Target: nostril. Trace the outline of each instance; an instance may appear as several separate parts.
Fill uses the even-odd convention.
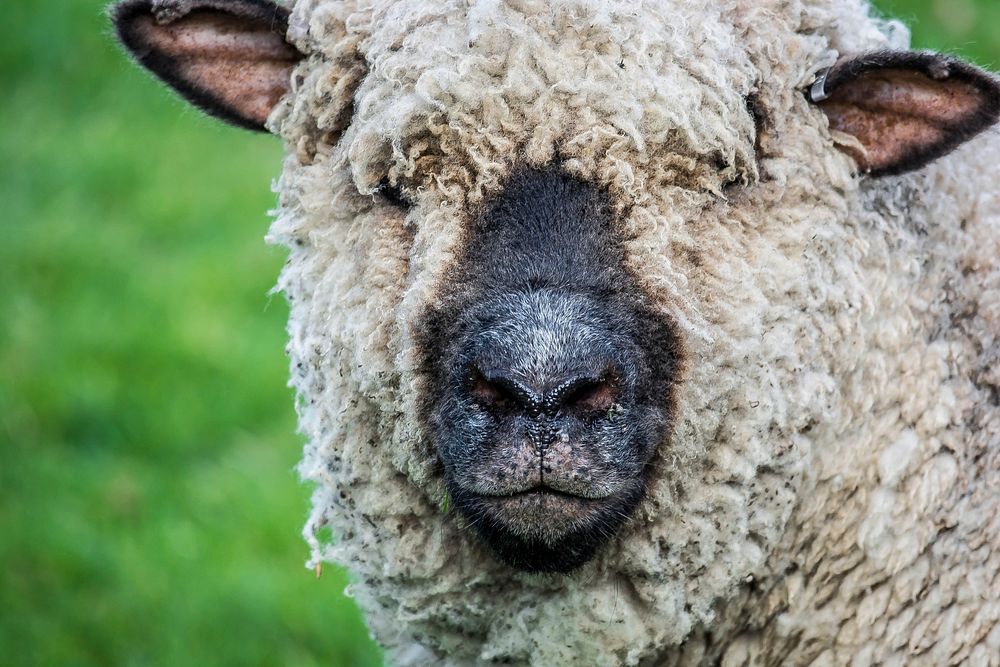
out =
[[[534,418],[545,416],[554,417],[558,414],[590,419],[614,410],[622,399],[623,386],[617,368],[608,364],[600,374],[583,373],[576,375],[563,375],[563,381],[558,384],[544,377],[528,384],[509,370],[482,366],[472,361],[465,366],[463,393],[474,405],[498,418],[519,414]],[[532,384],[542,387],[549,386],[549,390],[535,389]]]
[[[564,394],[560,402],[565,408],[581,412],[591,413],[606,412],[611,409],[615,402],[617,397],[614,385],[606,379],[592,380],[588,379],[579,383]]]
[[[599,377],[581,377],[564,383],[551,392],[545,399],[547,410],[564,410],[580,414],[591,415],[611,410],[619,398],[619,383],[616,374],[609,372]]]
[[[507,390],[498,384],[488,380],[480,374],[476,374],[479,376],[473,379],[470,388],[470,394],[475,401],[484,407],[495,409],[505,409],[509,407],[512,402],[512,398]]]
[[[473,365],[468,375],[468,392],[472,399],[483,408],[496,412],[508,411],[520,406],[527,406],[533,403],[525,390],[515,382],[504,376],[497,376],[489,377]]]

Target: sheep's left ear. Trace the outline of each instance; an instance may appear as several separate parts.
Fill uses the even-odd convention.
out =
[[[840,60],[829,70],[819,74],[807,95],[828,115],[831,128],[854,136],[864,148],[864,152],[847,149],[863,170],[874,176],[898,174],[917,169],[946,154],[995,123],[1000,115],[1000,82],[992,75],[956,59],[932,53],[885,51]]]
[[[120,41],[139,62],[187,100],[207,113],[237,126],[263,131],[268,117],[282,96],[289,90],[292,69],[303,55],[285,40],[289,11],[269,0],[125,0],[113,6],[110,13]]]

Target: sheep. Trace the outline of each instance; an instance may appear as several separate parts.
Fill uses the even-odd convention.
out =
[[[120,39],[137,60],[203,110],[232,123],[282,136],[288,154],[277,187],[280,203],[267,240],[290,251],[277,286],[290,302],[288,355],[305,449],[299,473],[316,485],[306,531],[314,568],[324,561],[343,564],[354,577],[350,589],[393,664],[670,665],[1000,664],[1000,190],[993,170],[1000,153],[1000,83],[992,75],[948,56],[909,51],[905,26],[877,18],[865,0],[460,0],[296,0],[288,9],[263,0],[125,0],[111,12]]]

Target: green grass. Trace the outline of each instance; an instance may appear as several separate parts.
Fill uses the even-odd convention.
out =
[[[914,48],[931,49],[962,56],[995,71],[1000,70],[1000,3],[996,0],[876,0],[875,4],[887,15],[900,18],[911,28]]]
[[[308,553],[299,533],[308,505],[308,489],[299,485],[293,470],[300,453],[284,354],[286,307],[282,298],[268,297],[284,254],[262,242],[274,198],[268,188],[281,160],[278,141],[219,126],[182,106],[120,56],[109,38],[99,2],[11,3],[0,36],[0,80],[4,80],[0,245],[0,452],[0,663],[14,665],[375,665],[381,662],[352,602],[342,595],[346,577],[329,567],[320,581],[303,566]]]
[[[305,517],[309,490],[299,485],[292,470],[300,452],[283,354],[285,303],[268,295],[284,255],[261,242],[274,198],[268,187],[281,159],[279,142],[217,125],[188,110],[123,59],[112,44],[97,1],[9,2],[0,31],[0,76],[6,93],[2,110],[0,199],[0,579],[0,664],[20,665],[378,665],[380,660],[351,601],[342,595],[346,577],[330,567],[320,581],[302,567],[307,554],[298,530]],[[956,50],[986,65],[1000,63],[1000,3],[885,2],[893,12],[916,19],[916,44]]]

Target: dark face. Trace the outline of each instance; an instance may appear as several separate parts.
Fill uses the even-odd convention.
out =
[[[678,345],[670,322],[646,306],[639,283],[626,269],[623,244],[607,194],[595,186],[552,171],[523,170],[515,174],[468,231],[448,292],[424,322],[424,347],[432,374],[433,396],[427,414],[452,501],[499,558],[514,567],[531,571],[567,572],[590,559],[630,515],[644,495],[647,464],[667,435],[680,361]]]

